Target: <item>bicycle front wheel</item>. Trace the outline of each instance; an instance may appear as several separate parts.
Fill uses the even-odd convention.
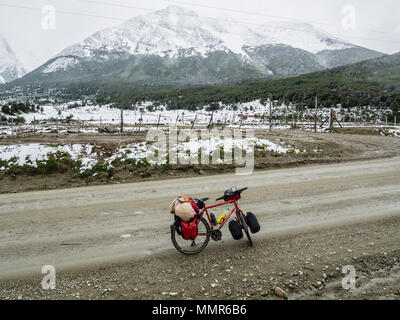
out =
[[[176,228],[172,226],[171,233],[171,239],[173,244],[178,251],[184,254],[188,255],[192,255],[200,253],[208,245],[211,235],[211,231],[209,225],[204,218],[201,218],[198,224],[198,237],[194,240],[186,240],[180,235],[178,233]]]
[[[243,211],[242,213],[241,211],[237,214],[239,215],[240,223],[245,232],[247,238],[250,246],[253,247],[253,245],[254,245],[250,235],[249,228],[244,217]]]

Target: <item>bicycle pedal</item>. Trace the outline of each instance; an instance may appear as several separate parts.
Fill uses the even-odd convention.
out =
[[[213,230],[211,234],[211,238],[215,241],[221,241],[222,239],[222,232],[220,230],[216,229],[217,230]]]

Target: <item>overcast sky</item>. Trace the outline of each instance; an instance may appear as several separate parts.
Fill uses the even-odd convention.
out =
[[[5,36],[11,46],[26,68],[30,70],[40,65],[66,47],[82,40],[93,33],[104,28],[120,24],[125,20],[138,15],[147,14],[152,11],[164,8],[172,4],[192,9],[201,16],[219,18],[232,18],[244,23],[261,23],[272,20],[301,21],[308,22],[341,38],[365,47],[386,53],[400,52],[400,1],[396,0],[248,0],[184,0],[180,1],[164,0],[22,0],[0,0],[0,33]],[[44,30],[42,26],[43,16],[41,9],[48,4],[56,8],[56,29]],[[355,20],[352,19],[352,8],[354,8]]]

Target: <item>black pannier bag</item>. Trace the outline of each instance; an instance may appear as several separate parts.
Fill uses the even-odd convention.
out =
[[[243,233],[242,229],[240,225],[237,221],[233,221],[232,219],[229,224],[229,229],[232,235],[235,240],[239,240],[243,238]]]
[[[179,217],[175,215],[175,219],[174,223],[171,227],[175,228],[178,234],[178,235],[183,236],[182,231],[182,224],[181,226],[182,221]]]
[[[257,218],[256,217],[254,213],[248,212],[246,218],[246,222],[248,225],[250,229],[253,234],[259,232],[261,228]]]

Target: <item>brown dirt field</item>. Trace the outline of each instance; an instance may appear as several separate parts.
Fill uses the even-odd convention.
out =
[[[368,135],[380,135],[379,132],[376,131],[376,128],[370,127],[364,127],[366,128],[358,127],[345,127],[343,128],[335,128],[333,132],[336,133],[345,134],[349,134]]]
[[[277,156],[269,152],[256,152],[255,170],[272,169],[349,161],[394,157],[400,154],[400,139],[395,137],[387,137],[381,136],[371,128],[352,128],[342,130],[346,133],[316,133],[292,130],[267,132],[256,129],[256,137],[264,138],[274,142],[279,139],[279,143],[293,146],[307,151],[306,153],[294,154],[288,154]],[[190,165],[184,166],[179,165],[166,168],[145,167],[141,168],[127,166],[115,168],[112,173],[101,172],[96,177],[83,178],[71,173],[43,175],[19,175],[13,176],[0,172],[0,193],[11,193],[38,190],[44,190],[84,186],[122,183],[168,179],[172,178],[210,175],[233,172],[235,168],[231,165],[218,165],[212,166]],[[1,137],[0,144],[37,143],[79,143],[96,145],[103,150],[111,151],[120,146],[126,144],[147,141],[144,131],[139,133],[111,134],[48,134]],[[317,148],[319,152],[311,152]]]

